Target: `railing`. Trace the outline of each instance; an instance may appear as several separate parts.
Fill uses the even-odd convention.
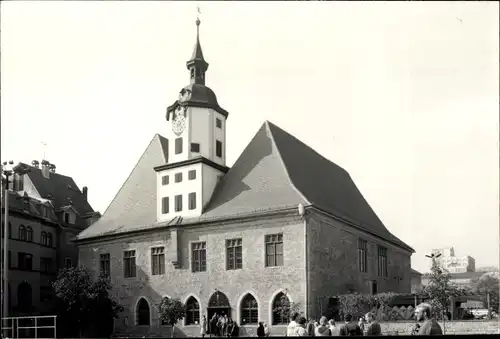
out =
[[[57,338],[57,332],[56,328],[57,324],[57,316],[28,316],[24,317],[10,317],[2,318],[2,333],[4,337],[13,339],[22,338]]]

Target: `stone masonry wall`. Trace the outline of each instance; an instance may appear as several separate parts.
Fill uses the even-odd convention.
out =
[[[175,268],[171,261],[177,257],[177,249],[168,229],[145,235],[136,236],[80,246],[80,264],[92,269],[97,276],[99,269],[99,254],[110,253],[111,259],[111,282],[114,287],[113,294],[126,309],[115,322],[116,333],[166,335],[171,329],[159,324],[155,305],[164,297],[180,298],[183,303],[191,296],[197,299],[202,314],[206,314],[206,309],[209,299],[217,289],[228,297],[232,309],[231,316],[240,324],[240,302],[247,293],[251,293],[258,301],[259,320],[270,324],[273,297],[286,288],[292,301],[304,304],[305,287],[304,222],[298,215],[286,217],[267,217],[263,220],[213,226],[177,228],[180,268]],[[284,246],[284,265],[279,267],[265,267],[265,250],[264,235],[283,232]],[[238,270],[226,270],[226,259],[225,240],[242,237],[243,242],[243,268]],[[207,241],[207,272],[192,273],[190,265],[190,244],[197,241]],[[166,264],[166,271],[164,275],[151,275],[151,249],[155,246],[165,246]],[[145,298],[149,302],[151,313],[151,326],[136,326],[135,309],[140,298]],[[136,250],[137,278],[123,278],[123,250]],[[199,325],[186,325],[182,322],[176,330],[176,336],[193,335],[199,334]],[[241,326],[240,335],[250,335],[255,331],[256,325]]]
[[[344,225],[340,222],[316,212],[308,213],[307,224],[308,259],[309,281],[309,295],[308,300],[310,315],[314,317],[318,316],[321,309],[327,309],[328,297],[348,292],[349,287],[360,293],[370,293],[370,281],[376,280],[378,293],[387,292],[409,293],[411,288],[410,252],[348,226]],[[378,277],[377,245],[381,245],[387,248],[388,277]],[[368,241],[367,256],[367,272],[360,272],[358,266],[358,237]]]

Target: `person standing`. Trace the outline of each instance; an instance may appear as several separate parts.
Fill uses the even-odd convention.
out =
[[[314,336],[331,336],[331,332],[327,322],[327,318],[324,316],[322,316],[319,321],[319,323],[315,330]]]
[[[378,336],[382,335],[381,332],[381,328],[380,324],[376,321],[374,313],[370,312],[368,312],[365,316],[366,323],[365,328],[366,328],[365,335],[368,336],[374,336],[374,335]]]
[[[297,325],[295,331],[295,336],[309,336],[308,331],[307,333],[306,327],[307,321],[305,317],[300,317],[297,322]]]
[[[329,328],[331,332],[331,336],[339,336],[340,334],[340,328],[338,327],[333,319],[330,319],[329,322]]]
[[[204,314],[201,320],[200,327],[200,333],[202,338],[204,338],[207,332],[207,320],[205,315]]]
[[[361,336],[364,334],[363,333],[358,325],[354,320],[353,322],[352,315],[350,314],[346,314],[344,318],[345,320],[345,324],[341,327],[340,332],[340,336]]]
[[[264,337],[265,335],[265,330],[263,324],[263,322],[259,322],[258,325],[257,332],[257,336],[260,337]]]
[[[297,336],[296,331],[297,325],[298,327],[297,319],[299,315],[298,313],[292,313],[290,320],[291,318],[291,320],[286,330],[286,336]]]
[[[441,327],[437,321],[431,317],[432,312],[432,308],[430,304],[426,303],[422,303],[417,306],[415,313],[418,322],[421,322],[417,335],[442,335],[443,333]]]

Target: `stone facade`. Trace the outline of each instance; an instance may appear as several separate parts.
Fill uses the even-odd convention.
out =
[[[371,282],[375,281],[377,285],[377,293],[388,292],[409,293],[411,283],[410,252],[399,248],[384,240],[347,226],[340,222],[318,212],[313,212],[308,216],[307,235],[308,249],[309,314],[317,317],[321,311],[326,309],[329,297],[353,291],[361,293],[371,293]],[[360,272],[358,265],[358,238],[367,240],[367,272]],[[387,277],[378,276],[378,267],[377,248],[378,244],[387,248]]]
[[[441,328],[445,330],[445,335],[476,334],[500,334],[499,325],[498,320],[486,321],[455,321],[439,322]],[[414,322],[381,322],[382,335],[410,335],[412,326],[414,325]]]
[[[240,304],[246,293],[251,293],[258,303],[258,319],[272,325],[272,304],[277,294],[285,291],[292,301],[300,304],[305,316],[318,316],[322,309],[317,300],[327,301],[328,297],[347,292],[346,286],[353,284],[355,290],[367,293],[369,288],[367,281],[375,280],[379,281],[379,291],[410,292],[410,253],[405,253],[385,242],[353,229],[318,213],[309,212],[303,218],[295,211],[231,222],[221,222],[204,225],[164,229],[135,235],[115,236],[109,240],[83,242],[80,246],[80,264],[92,269],[97,276],[99,269],[99,254],[109,253],[111,258],[111,278],[114,289],[113,294],[126,309],[115,322],[116,333],[122,333],[167,335],[170,329],[160,325],[155,305],[165,296],[179,299],[184,303],[192,296],[199,302],[200,314],[206,314],[210,297],[217,291],[224,293],[230,301],[231,317],[241,324]],[[284,266],[265,267],[265,235],[283,233]],[[226,270],[225,240],[241,237],[243,244],[243,269]],[[207,250],[207,271],[192,273],[190,263],[190,243],[205,241]],[[151,247],[164,246],[166,259],[165,275],[151,275]],[[369,266],[368,273],[358,273],[356,240],[360,235],[369,242],[368,260]],[[379,278],[377,273],[375,244],[382,244],[388,248],[388,278]],[[151,312],[151,326],[136,326],[136,305],[142,297],[148,302]],[[137,271],[136,278],[124,278],[123,252],[127,250],[135,250]],[[186,325],[184,320],[177,329],[180,335],[195,335],[199,333],[199,325]],[[241,325],[240,335],[253,335],[256,325]],[[397,273],[404,277],[399,283],[393,278]]]

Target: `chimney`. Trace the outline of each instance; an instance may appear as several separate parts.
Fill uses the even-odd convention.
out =
[[[83,197],[84,195],[85,200],[87,200],[88,189],[85,185],[82,189]]]
[[[34,160],[30,163],[34,166],[32,167],[39,168],[39,161],[35,160]]]
[[[50,165],[49,161],[45,160],[42,160],[41,165],[42,163],[42,168],[41,170],[44,177],[44,178],[49,179],[50,177]]]
[[[51,173],[55,173],[56,171],[56,165],[54,164],[49,164],[49,170]]]

